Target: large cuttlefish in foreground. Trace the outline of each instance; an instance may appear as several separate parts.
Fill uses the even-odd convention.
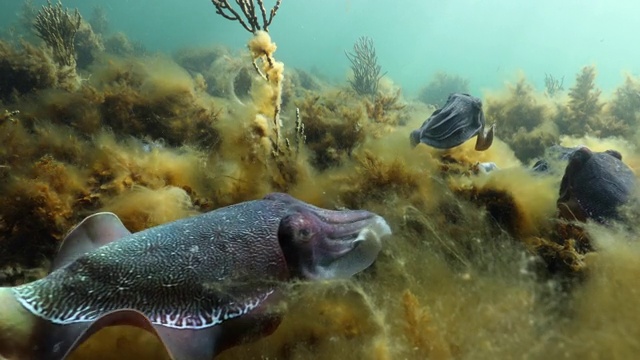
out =
[[[44,278],[25,285],[0,289],[0,358],[17,359],[63,359],[96,331],[111,325],[133,325],[149,331],[159,338],[172,358],[193,360],[210,359],[223,350],[239,343],[251,334],[265,335],[277,327],[280,318],[264,308],[280,295],[285,281],[296,278],[305,279],[345,278],[363,270],[374,262],[381,248],[381,238],[392,233],[382,217],[367,211],[334,211],[315,207],[284,194],[273,193],[260,200],[241,203],[131,234],[113,213],[100,213],[87,217],[67,235],[53,264],[53,271]]]

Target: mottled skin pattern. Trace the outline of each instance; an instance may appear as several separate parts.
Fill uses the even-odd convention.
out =
[[[46,359],[61,359],[94,332],[105,326],[124,324],[138,326],[155,334],[161,339],[173,357],[179,359],[209,359],[219,352],[238,343],[250,332],[267,332],[275,329],[271,315],[264,315],[265,304],[276,295],[283,282],[293,277],[320,279],[351,276],[372,264],[380,249],[380,238],[391,233],[384,219],[367,211],[334,211],[318,208],[277,192],[259,200],[242,203],[200,215],[130,234],[113,214],[103,213],[88,218],[69,234],[61,249],[62,261],[53,261],[57,269],[43,279],[11,289],[14,299],[40,321],[34,335],[33,354],[21,358]],[[87,252],[90,243],[99,244],[94,250]],[[77,247],[82,253],[73,253]]]
[[[613,150],[608,150],[604,152],[593,152],[586,147],[582,147],[572,152],[561,183],[559,195],[557,202],[561,217],[571,220],[585,221],[589,219],[600,222],[619,218],[618,211],[619,206],[627,203],[635,187],[635,175],[627,165],[622,162],[621,154]]]
[[[263,282],[283,280],[288,277],[285,261],[278,244],[277,232],[282,218],[288,209],[285,203],[272,201],[253,201],[238,207],[232,207],[148,229],[102,247],[55,271],[45,278],[32,283],[14,288],[14,292],[30,310],[60,324],[95,320],[100,316],[120,308],[125,304],[129,307],[140,310],[156,324],[179,328],[196,328],[219,323],[235,314],[241,314],[244,307],[249,303],[257,304],[273,290],[273,285]],[[174,304],[180,304],[186,311],[176,308]],[[255,254],[249,262],[246,254]],[[243,227],[229,226],[239,222]],[[44,302],[40,300],[51,297],[51,301]],[[269,279],[264,279],[263,274],[269,274]]]
[[[438,149],[449,149],[460,145],[474,136],[478,136],[475,148],[479,151],[487,150],[492,143],[493,137],[493,125],[485,134],[485,118],[482,109],[482,103],[480,99],[467,94],[457,93],[453,93],[449,97],[444,107],[435,111],[423,124],[419,129],[412,131],[410,138],[412,146],[423,143]]]

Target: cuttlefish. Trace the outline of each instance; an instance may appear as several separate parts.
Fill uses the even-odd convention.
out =
[[[621,154],[615,150],[609,150],[602,152],[593,152],[584,146],[572,151],[561,182],[557,205],[561,217],[570,220],[586,221],[588,219],[601,223],[619,219],[618,208],[629,201],[635,189],[636,181],[634,173],[622,160]]]
[[[482,109],[482,103],[480,99],[469,94],[457,93],[452,93],[443,107],[437,110],[424,122],[420,128],[411,132],[410,137],[412,147],[422,143],[440,149],[449,149],[458,146],[477,135],[475,149],[479,151],[487,150],[492,144],[494,133],[494,124],[485,132],[485,118]]]
[[[392,233],[383,217],[364,210],[328,210],[313,206],[285,194],[273,193],[260,200],[244,202],[131,234],[115,214],[103,212],[87,217],[66,236],[52,265],[52,272],[42,279],[21,286],[0,288],[0,358],[19,359],[62,359],[98,330],[111,325],[133,325],[149,331],[160,339],[173,359],[210,359],[223,350],[240,343],[249,335],[263,336],[276,329],[279,319],[265,308],[282,295],[285,282],[292,279],[318,279],[347,278],[369,267],[375,260],[381,248],[381,238]]]

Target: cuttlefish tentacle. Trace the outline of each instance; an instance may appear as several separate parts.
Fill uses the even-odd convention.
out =
[[[223,350],[244,341],[270,333],[279,325],[280,315],[271,311],[272,305],[282,297],[282,283],[292,278],[321,279],[351,276],[372,264],[381,248],[380,239],[392,232],[382,217],[366,211],[335,211],[318,208],[284,194],[270,194],[262,200],[249,201],[131,234],[113,213],[101,213],[88,217],[69,233],[60,249],[60,257],[54,261],[53,271],[45,278],[12,288],[0,288],[0,358],[51,360],[64,359],[90,336],[106,326],[131,325],[147,330],[159,338],[173,359],[210,359]]]

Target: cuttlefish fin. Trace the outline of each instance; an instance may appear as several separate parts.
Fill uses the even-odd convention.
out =
[[[217,342],[221,335],[222,327],[216,326],[200,329],[178,329],[165,327],[161,325],[154,325],[155,332],[173,359],[180,360],[184,359],[193,360],[211,360],[219,351]]]
[[[492,144],[494,136],[494,130],[495,124],[492,124],[489,129],[485,132],[483,127],[478,133],[475,146],[475,150],[480,151],[484,151],[488,149]]]
[[[101,212],[88,216],[83,220],[69,232],[63,241],[58,253],[52,263],[52,271],[62,267],[72,262],[82,255],[93,250],[131,234],[116,215],[110,212]]]
[[[153,324],[140,312],[130,309],[123,309],[108,313],[91,323],[77,323],[65,325],[50,324],[44,333],[48,336],[40,342],[47,347],[41,350],[42,359],[53,360],[64,360],[76,349],[98,331],[106,327],[124,325],[135,326],[151,333],[159,339],[171,359],[180,360],[211,360],[215,354],[216,339],[220,336],[220,328],[215,326],[201,329],[176,329]]]
[[[171,328],[160,325],[153,325],[156,335],[161,341],[173,359],[180,360],[186,359],[191,360],[210,360],[224,350],[248,341],[253,341],[273,333],[281,322],[281,316],[277,313],[271,312],[264,306],[237,318],[229,319],[218,325],[199,329],[179,329]],[[266,302],[270,304],[276,303],[280,297],[275,295]]]
[[[157,336],[151,324],[145,316],[134,310],[127,309],[114,311],[107,314],[92,322],[80,322],[69,324],[56,324],[43,320],[37,330],[34,341],[38,346],[36,358],[44,360],[60,360],[67,359],[72,352],[94,334],[100,330],[108,326],[129,325],[139,327],[151,332]]]

